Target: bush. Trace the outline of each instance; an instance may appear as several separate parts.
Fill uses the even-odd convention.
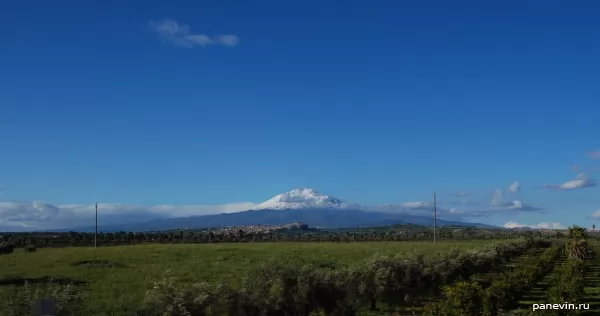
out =
[[[282,313],[286,315],[296,314],[301,315],[307,315],[313,312],[322,311],[327,315],[354,315],[359,305],[358,284],[354,283],[358,279],[347,269],[333,269],[334,265],[323,265],[321,261],[302,266],[277,260],[272,260],[258,266],[243,279],[242,295],[251,301],[257,309],[262,310],[267,314]]]
[[[174,279],[168,270],[165,277],[162,280],[156,281],[151,289],[147,290],[141,307],[140,315],[183,316],[187,316],[206,315],[207,309],[216,302],[217,296],[212,285],[204,282],[184,285],[177,284],[175,277]]]
[[[555,262],[561,254],[562,247],[556,246],[548,249],[540,256],[530,258],[518,266],[512,271],[504,274],[493,282],[486,291],[487,301],[487,315],[495,315],[500,311],[506,311],[514,309],[518,307],[518,301],[522,294],[530,289],[541,280],[544,276],[552,271]]]
[[[548,292],[548,301],[554,303],[560,303],[567,302],[576,304],[580,303],[585,294],[584,290],[585,284],[583,268],[584,269],[582,262],[576,261],[567,261],[564,266],[557,270],[552,281],[552,286]]]
[[[441,302],[426,307],[424,315],[431,316],[448,316],[471,315],[475,316],[479,315],[494,316],[499,315],[501,311],[511,310],[518,307],[518,300],[523,293],[528,290],[553,268],[553,264],[560,254],[562,247],[553,247],[546,250],[542,255],[531,258],[520,265],[514,270],[503,274],[498,279],[494,280],[489,288],[484,291],[478,283],[474,282],[459,282],[452,286],[446,287],[444,291],[445,299]],[[483,267],[489,265],[484,261],[478,265]],[[479,256],[479,258],[485,258],[485,256]]]
[[[212,286],[206,283],[199,283],[188,286],[179,285],[176,280],[169,276],[158,282],[147,293],[140,315],[194,316],[199,315],[300,315],[321,314],[329,316],[354,316],[360,307],[365,305],[376,310],[378,302],[384,304],[391,314],[398,306],[414,303],[418,297],[441,293],[443,287],[459,280],[468,280],[473,274],[486,271],[509,259],[522,254],[532,248],[550,246],[547,242],[530,238],[493,244],[477,250],[461,251],[455,249],[446,254],[428,258],[421,254],[405,256],[389,256],[375,255],[360,263],[347,268],[334,261],[313,261],[306,265],[277,260],[272,260],[262,263],[243,278],[241,290],[235,290],[223,284]],[[478,313],[482,310],[483,300],[488,298],[481,288],[469,282],[463,282],[456,288],[445,288],[449,306],[457,312]],[[460,301],[473,294],[471,301]],[[537,269],[527,272],[538,274]]]
[[[467,315],[474,316],[483,315],[484,309],[484,292],[480,285],[476,282],[468,282],[462,281],[452,286],[447,286],[444,290],[445,300],[437,304],[433,304],[426,307],[424,311],[423,316]]]
[[[24,251],[27,252],[35,252],[37,249],[35,245],[29,244],[24,247]]]
[[[5,254],[9,254],[13,252],[15,247],[13,246],[15,245],[2,245],[4,246],[0,246],[0,255]]]
[[[62,285],[55,283],[51,281],[47,284],[42,284],[34,286],[27,283],[21,287],[17,287],[10,293],[13,295],[4,294],[0,299],[2,303],[2,308],[1,312],[3,316],[16,316],[31,315],[32,303],[44,298],[49,298],[54,300],[56,304],[55,306],[57,315],[64,316],[76,316],[81,315],[81,310],[83,306],[83,297],[80,291],[72,284]]]

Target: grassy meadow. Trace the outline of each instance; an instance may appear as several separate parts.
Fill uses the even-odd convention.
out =
[[[0,256],[0,283],[9,279],[50,277],[56,279],[67,278],[86,283],[80,286],[85,296],[86,315],[132,315],[142,299],[146,290],[152,286],[152,282],[161,279],[167,270],[174,276],[184,282],[205,281],[213,282],[226,281],[234,284],[240,281],[248,270],[271,258],[294,262],[308,262],[316,260],[332,260],[345,264],[355,263],[377,253],[386,254],[395,254],[420,252],[426,254],[444,253],[454,248],[476,248],[491,242],[490,240],[473,241],[445,241],[434,244],[430,242],[407,242],[321,243],[303,243],[281,242],[276,243],[188,244],[155,244],[93,248],[89,247],[47,248],[28,253],[20,249],[9,255]],[[13,285],[1,285],[0,290],[1,295],[9,295],[15,290]],[[95,261],[103,261],[103,264],[94,264]]]

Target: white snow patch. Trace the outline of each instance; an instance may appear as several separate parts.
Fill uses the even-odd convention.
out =
[[[299,188],[277,195],[253,208],[254,210],[267,209],[277,209],[281,210],[286,209],[324,208],[340,209],[349,207],[350,205],[336,198],[322,194],[311,188]]]

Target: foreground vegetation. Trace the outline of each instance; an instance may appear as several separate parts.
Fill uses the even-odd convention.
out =
[[[512,315],[579,315],[583,314],[598,315],[600,310],[590,308],[590,302],[597,298],[597,279],[590,283],[587,277],[593,266],[597,265],[598,245],[591,246],[584,228],[576,227],[569,228],[569,235],[567,240],[556,244],[537,257],[533,257],[519,265],[514,269],[500,275],[489,284],[483,285],[476,282],[459,282],[454,285],[445,287],[444,291],[445,297],[441,302],[428,306],[423,315],[432,316],[446,316],[467,315],[480,316],[506,315],[513,310]],[[542,292],[538,293],[537,300],[529,301],[523,304],[522,298],[527,297],[531,298],[536,296],[531,295],[536,287],[540,288],[540,283],[545,283]]]
[[[395,312],[441,296],[442,287],[460,280],[469,280],[474,274],[488,271],[536,248],[548,247],[549,243],[538,238],[520,238],[507,241],[461,241],[433,244],[429,242],[327,243],[270,243],[179,245],[147,245],[92,248],[77,247],[39,250],[35,252],[19,251],[0,257],[1,274],[0,289],[3,315],[22,315],[28,304],[34,297],[53,296],[59,300],[63,315],[307,315],[317,312],[327,315],[361,315],[366,313]],[[44,277],[54,277],[50,286]],[[29,279],[29,285],[23,287],[24,279]]]

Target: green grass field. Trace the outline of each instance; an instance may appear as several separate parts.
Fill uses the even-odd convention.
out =
[[[152,285],[152,281],[161,279],[167,270],[182,281],[205,281],[214,282],[225,280],[234,283],[239,282],[249,269],[264,261],[274,257],[295,262],[309,262],[313,260],[334,260],[344,264],[358,262],[376,253],[393,254],[420,252],[427,254],[443,253],[455,248],[471,248],[480,247],[492,241],[447,241],[436,244],[429,242],[376,242],[354,243],[294,243],[208,244],[146,245],[93,248],[74,247],[50,249],[40,249],[36,252],[26,253],[21,249],[17,249],[13,254],[0,256],[0,280],[12,277],[35,278],[43,277],[70,278],[89,283],[81,286],[86,294],[86,315],[131,315],[142,299],[146,290]],[[122,265],[117,267],[72,264],[88,260],[103,260]],[[14,291],[13,286],[1,286],[0,292]]]

